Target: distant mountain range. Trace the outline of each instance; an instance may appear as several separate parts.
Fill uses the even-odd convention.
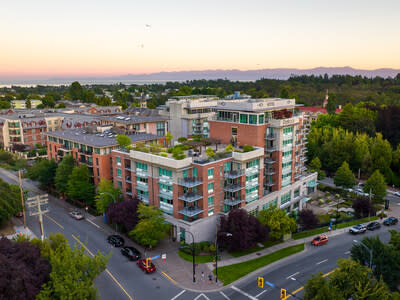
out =
[[[359,75],[369,77],[374,77],[378,76],[386,78],[395,76],[400,73],[400,69],[383,68],[372,70],[355,69],[351,67],[348,66],[344,67],[320,67],[308,69],[284,68],[249,70],[242,71],[234,69],[230,70],[217,70],[185,71],[163,72],[144,74],[131,74],[116,76],[101,76],[97,77],[91,76],[78,76],[74,77],[70,76],[66,77],[41,78],[7,78],[4,76],[0,77],[0,85],[20,84],[27,85],[45,84],[52,85],[69,84],[74,81],[78,81],[83,84],[109,84],[121,82],[124,83],[135,83],[139,84],[150,83],[164,83],[167,81],[181,81],[201,79],[228,79],[234,81],[254,81],[262,78],[286,80],[293,75],[321,75],[328,74],[329,76],[336,75],[350,75],[354,76]]]

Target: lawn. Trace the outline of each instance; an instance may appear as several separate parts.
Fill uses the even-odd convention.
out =
[[[213,262],[215,255],[209,255],[205,256],[195,256],[195,263],[204,263]],[[178,253],[179,257],[187,261],[192,262],[193,258],[191,257],[193,256],[182,251],[178,251]]]
[[[304,244],[298,244],[300,245],[291,246],[277,251],[262,257],[236,264],[226,266],[218,268],[218,279],[222,281],[225,286],[252,272],[267,265],[284,258],[304,250]],[[215,268],[213,271],[215,275]]]
[[[256,245],[255,247],[242,251],[232,252],[228,253],[234,257],[238,257],[253,253],[261,250],[278,244],[284,242],[282,241],[276,241],[268,240],[264,242],[261,243],[265,246],[261,247],[260,247]]]

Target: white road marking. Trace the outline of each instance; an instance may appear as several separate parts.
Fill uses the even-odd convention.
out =
[[[258,298],[260,296],[264,293],[268,291],[266,288],[265,290],[261,292],[257,295],[256,294],[256,298]]]
[[[220,292],[220,293],[225,299],[230,300],[230,298],[225,294],[221,291]]]
[[[315,264],[318,265],[327,261],[329,260],[327,259],[324,260],[317,263]]]
[[[207,300],[210,300],[206,295],[202,293],[203,294],[198,295],[195,299],[194,297],[194,300],[200,299],[201,295],[202,296]]]
[[[345,253],[346,255],[351,253],[349,252],[351,251],[346,251]]]
[[[235,286],[232,286],[231,288],[236,291],[249,298],[250,299],[255,300],[259,300],[255,297],[254,297],[251,295],[241,290]]]
[[[184,293],[185,293],[186,290],[182,290],[182,291],[175,296],[176,297],[171,298],[171,300],[175,300],[176,299]]]
[[[84,219],[87,221],[98,228],[99,228],[101,227],[90,220],[88,219]]]
[[[298,272],[297,272],[285,278],[288,279],[297,275],[298,274],[300,273]]]

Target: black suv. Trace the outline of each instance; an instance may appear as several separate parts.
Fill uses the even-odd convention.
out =
[[[373,221],[375,222],[372,222],[367,225],[367,229],[372,231],[376,229],[379,229],[381,226],[379,222]]]
[[[141,258],[141,255],[139,251],[133,247],[126,246],[126,247],[121,248],[121,254],[127,257],[131,260],[137,260]]]
[[[394,225],[398,223],[398,219],[394,217],[390,217],[388,218],[385,220],[384,220],[383,224],[387,226]]]
[[[108,243],[109,243],[116,247],[120,247],[124,246],[124,240],[121,236],[117,235],[109,235],[107,239]]]

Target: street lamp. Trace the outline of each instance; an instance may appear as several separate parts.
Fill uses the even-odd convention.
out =
[[[187,230],[184,232],[190,233],[192,237],[192,254],[193,270],[193,283],[195,283],[196,282],[195,277],[195,244],[194,237],[193,233]]]
[[[355,240],[352,241],[355,243],[359,243],[364,247],[366,248],[370,255],[370,261],[369,265],[372,271],[372,259],[373,253],[371,249],[366,246],[363,242]]]
[[[215,263],[216,269],[216,276],[215,281],[217,284],[218,280],[218,242],[217,244],[218,236],[218,230],[217,228],[216,235],[215,243],[216,255],[216,260],[215,258],[216,265]],[[232,234],[227,232],[219,232],[220,234],[224,234],[225,236],[230,237],[232,236]]]
[[[115,205],[116,202],[116,199],[114,195],[112,193],[108,192],[102,192],[98,194],[102,195],[106,195],[106,194],[111,196]],[[115,224],[115,230],[117,233],[117,224]]]

